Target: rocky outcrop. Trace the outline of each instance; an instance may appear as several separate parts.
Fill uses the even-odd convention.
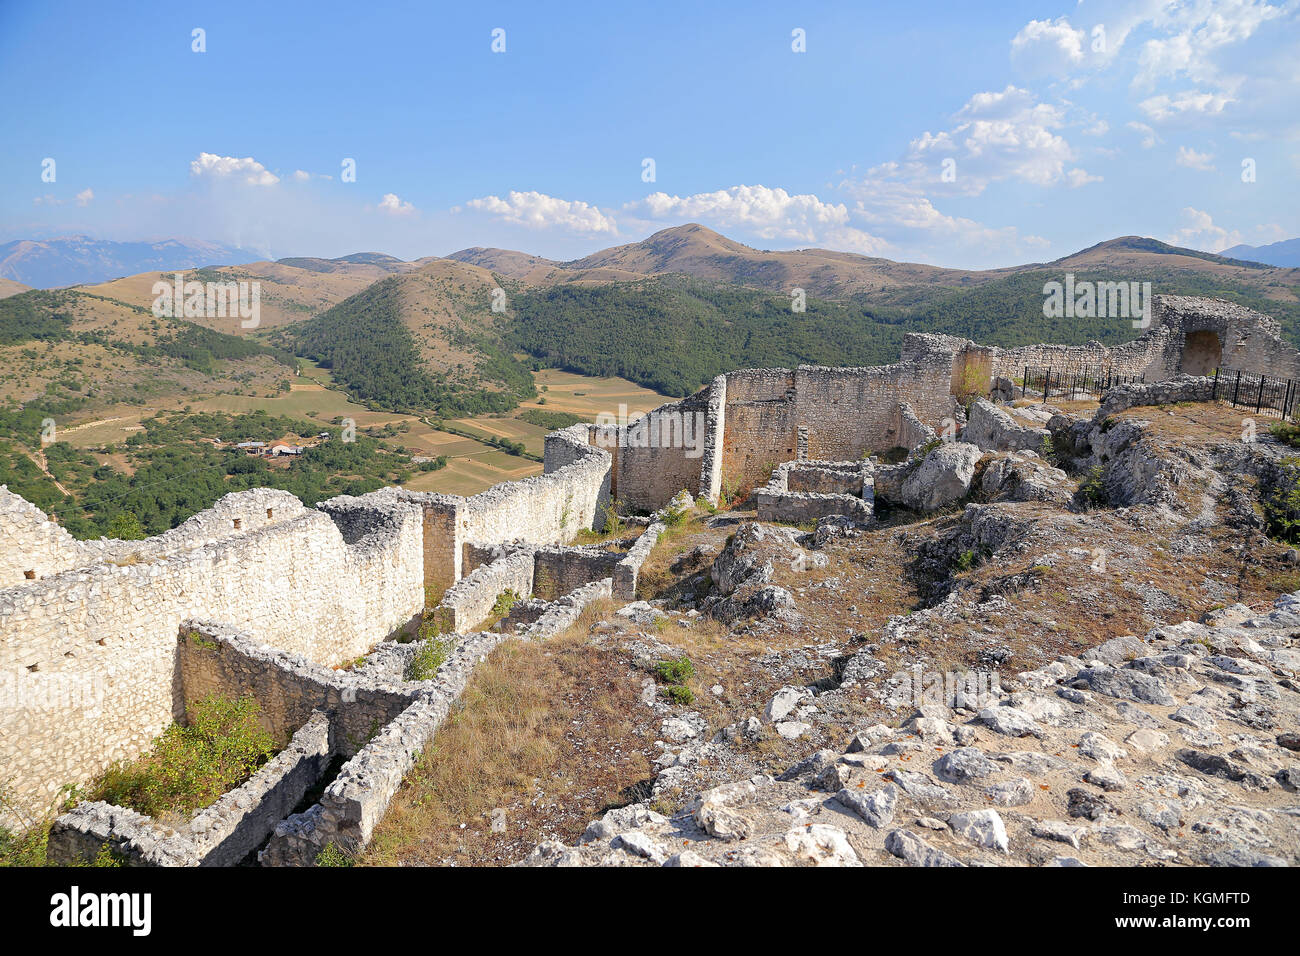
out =
[[[898,492],[898,503],[914,511],[923,512],[938,510],[961,500],[969,492],[976,465],[982,454],[977,446],[963,442],[943,442],[929,452],[902,482]]]
[[[1073,487],[1064,471],[1051,465],[1033,451],[1025,450],[995,458],[986,465],[980,481],[980,492],[990,500],[1009,501],[1041,501],[1066,506],[1073,495]]]
[[[826,563],[825,555],[807,551],[794,542],[801,535],[796,529],[766,527],[756,522],[742,525],[711,565],[714,594],[705,600],[703,608],[716,619],[728,623],[753,617],[771,615],[788,624],[798,623],[799,617],[793,597],[787,589],[770,584],[777,565],[799,572]]]
[[[676,814],[657,813],[639,805],[608,812],[572,847],[553,840],[537,846],[525,866],[817,866],[1144,865],[1285,866],[1300,862],[1300,825],[1295,814],[1300,771],[1300,593],[1284,596],[1264,615],[1239,605],[1215,613],[1212,624],[1188,622],[1117,640],[1005,680],[981,698],[961,697],[923,704],[902,729],[877,724],[855,735],[845,750],[820,749],[780,778],[762,775],[700,791]]]
[[[1046,428],[1019,423],[1009,414],[986,399],[977,398],[972,404],[968,414],[968,421],[962,433],[963,440],[976,445],[982,449],[992,451],[1030,450],[1041,451],[1044,442],[1052,438]]]

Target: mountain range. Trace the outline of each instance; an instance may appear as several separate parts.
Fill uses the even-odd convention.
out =
[[[408,262],[379,252],[195,266],[237,255],[214,244],[128,244],[152,266],[145,271],[49,293],[0,283],[0,347],[30,351],[32,338],[62,345],[41,362],[1,354],[0,396],[11,402],[48,401],[101,362],[120,370],[111,380],[93,375],[94,398],[107,404],[138,398],[143,387],[197,393],[214,388],[242,390],[283,375],[282,357],[291,353],[313,359],[353,396],[378,407],[452,415],[502,411],[535,393],[532,371],[547,366],[597,376],[617,375],[669,395],[687,395],[720,371],[754,365],[871,364],[894,361],[907,331],[946,332],[1005,347],[1038,342],[1121,342],[1136,335],[1129,321],[1044,318],[1043,286],[1067,273],[1097,281],[1151,281],[1154,292],[1218,296],[1273,314],[1292,341],[1300,340],[1300,270],[1182,248],[1135,235],[1110,239],[1051,262],[980,271],[943,268],[823,249],[772,251],[753,248],[698,224],[687,223],[571,261],[556,261],[521,251],[476,247]],[[255,330],[221,317],[157,324],[150,313],[153,284],[178,268],[203,281],[255,281],[260,285],[261,321]],[[93,240],[75,239],[47,250],[71,249],[100,264]],[[791,309],[794,289],[805,290],[805,312]]]
[[[1291,267],[1300,267],[1300,237],[1276,242],[1261,246],[1237,245],[1223,251],[1222,255],[1276,266]]]
[[[78,235],[44,240],[16,240],[0,245],[0,279],[15,281],[24,285],[45,289],[100,282],[151,270],[191,269],[207,265],[226,264],[247,261],[249,252],[221,243],[202,240],[166,239],[154,242],[117,242]]]

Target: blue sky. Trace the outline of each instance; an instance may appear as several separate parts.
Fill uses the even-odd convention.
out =
[[[369,249],[411,258],[490,244],[566,259],[693,220],[760,248],[824,247],[944,265],[980,268],[1051,259],[1118,234],[1140,234],[1210,250],[1300,236],[1300,1],[1140,2],[910,3],[563,4],[317,3],[110,4],[0,2],[0,240],[84,233],[107,239],[204,238],[240,245],[259,255],[339,255]],[[343,159],[355,159],[356,182],[343,182]],[[794,30],[804,31],[806,53],[792,50]],[[491,50],[496,28],[504,29],[505,52]],[[204,30],[205,52],[192,51],[195,28]],[[53,183],[42,180],[45,159],[55,160]],[[654,159],[654,181],[642,179],[646,158]]]

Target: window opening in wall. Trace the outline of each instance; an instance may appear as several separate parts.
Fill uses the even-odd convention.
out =
[[[237,519],[233,519],[233,526],[235,530],[241,530],[241,519],[235,518]]]
[[[24,577],[29,580],[36,579],[36,570],[25,570],[24,573]]]
[[[266,517],[269,519],[273,517],[273,509],[269,508],[266,511]]]

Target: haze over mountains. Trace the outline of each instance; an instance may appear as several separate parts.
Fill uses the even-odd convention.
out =
[[[758,250],[692,222],[657,232],[643,240],[608,248],[566,263],[515,250],[471,246],[441,258],[461,262],[531,285],[624,281],[655,274],[682,273],[699,278],[783,291],[796,285],[818,296],[840,297],[917,284],[964,285],[1043,266],[1044,262],[987,270],[952,269],[817,248],[783,251]],[[51,288],[102,283],[143,273],[194,269],[209,266],[268,266],[237,247],[205,240],[171,239],[149,242],[118,242],[79,236],[42,240],[17,240],[0,245],[0,297],[26,288]],[[1257,247],[1237,245],[1216,255],[1172,246],[1157,240],[1130,236],[1109,240],[1061,259],[1052,264],[1125,267],[1151,265],[1151,256],[1194,258],[1231,268],[1266,266],[1300,267],[1300,238]],[[273,260],[275,265],[322,274],[381,277],[415,270],[439,257],[430,256],[408,262],[380,252],[361,252],[335,258],[303,256]]]
[[[1237,245],[1223,251],[1222,255],[1284,267],[1300,267],[1300,238],[1277,241],[1263,246]]]
[[[221,243],[203,240],[169,239],[151,242],[117,242],[78,235],[44,240],[16,240],[0,245],[0,279],[12,280],[36,288],[54,288],[98,282],[152,270],[184,269],[248,261],[250,252]]]

